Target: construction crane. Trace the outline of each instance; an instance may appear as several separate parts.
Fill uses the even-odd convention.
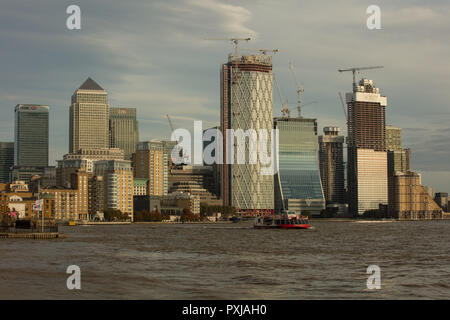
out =
[[[269,54],[269,52],[274,54],[279,52],[279,50],[277,49],[255,49],[249,48],[240,49],[243,51],[258,51],[263,55],[267,55],[268,52]]]
[[[275,83],[278,94],[281,104],[282,110],[281,108],[282,116],[285,117],[289,118],[290,116],[290,109],[289,109],[287,100],[287,98],[285,103],[283,100],[277,79],[275,76],[275,74],[273,74],[273,78]]]
[[[168,114],[166,114],[169,124],[170,128],[171,128],[171,132],[175,131],[174,130],[174,127]]]
[[[304,87],[298,81],[295,73],[293,64],[291,63],[289,63],[289,68],[291,72],[297,87],[297,103],[298,117],[301,118],[301,96],[304,91]]]
[[[339,94],[339,96],[341,103],[344,113],[346,119],[346,123],[348,126],[348,116],[345,106],[344,101],[342,95],[342,93],[341,92],[337,93]]]
[[[238,54],[238,45],[240,41],[245,41],[247,42],[252,39],[250,38],[209,38],[204,40],[223,40],[230,41],[233,43],[234,47],[234,55],[237,56]]]
[[[358,70],[358,72],[361,70],[367,70],[385,68],[382,66],[373,66],[371,67],[358,67],[346,69],[339,69],[338,71],[342,73],[343,72],[347,72],[351,71],[353,74],[353,89],[357,88],[356,87],[356,75],[355,75]]]

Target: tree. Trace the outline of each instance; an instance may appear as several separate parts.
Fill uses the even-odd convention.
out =
[[[105,210],[104,211],[104,217],[105,221],[121,221],[125,218],[123,214],[120,210],[111,209],[107,209]]]

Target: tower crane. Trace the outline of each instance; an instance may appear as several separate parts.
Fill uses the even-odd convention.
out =
[[[267,55],[269,52],[274,54],[279,52],[279,50],[277,49],[257,49],[249,48],[240,49],[243,51],[258,51],[263,55]]]
[[[346,69],[339,69],[338,71],[342,73],[343,72],[347,72],[351,71],[353,75],[353,89],[357,88],[356,87],[356,78],[355,73],[360,71],[361,70],[367,70],[385,68],[382,66],[374,66],[370,67],[357,67]]]
[[[348,116],[345,106],[343,98],[341,92],[337,93],[339,94],[339,96],[341,103],[344,113],[346,119],[346,123],[348,126]]]
[[[281,108],[282,116],[285,117],[289,118],[290,116],[290,109],[289,109],[287,100],[286,98],[286,102],[284,102],[282,97],[278,82],[276,76],[275,78],[275,74],[273,74],[273,78],[275,83],[278,94],[281,104],[282,110]]]
[[[298,96],[297,103],[298,117],[301,118],[301,96],[304,91],[304,87],[298,81],[295,73],[293,64],[291,63],[289,63],[289,68],[291,72],[295,82],[297,86],[297,98]]]
[[[234,55],[237,56],[238,54],[238,46],[240,41],[245,41],[247,42],[252,39],[250,38],[209,38],[204,40],[222,40],[231,41],[234,46]]]

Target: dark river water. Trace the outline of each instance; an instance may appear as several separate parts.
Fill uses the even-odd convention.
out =
[[[62,227],[61,231],[69,236],[66,240],[38,240],[0,239],[0,299],[259,299],[450,299],[450,221],[396,222],[314,221],[311,230],[254,230],[249,222],[230,224],[140,225]],[[366,269],[369,265],[378,265],[381,270],[381,290],[368,290]],[[81,290],[68,290],[66,284],[69,275],[65,272],[69,265],[78,265],[81,270]]]

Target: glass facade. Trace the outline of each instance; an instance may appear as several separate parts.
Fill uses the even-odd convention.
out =
[[[10,182],[9,181],[9,175],[10,169],[14,164],[14,143],[12,142],[0,142],[0,183]]]
[[[42,105],[31,105],[21,104],[16,106],[15,111],[15,159],[14,164],[17,166],[44,167],[48,166],[49,156],[49,107]]]
[[[279,168],[278,173],[275,178],[275,183],[278,184],[276,195],[276,205],[278,210],[283,209],[305,211],[309,211],[313,214],[320,214],[320,211],[325,208],[325,203],[320,176],[318,150],[317,123],[315,119],[295,118],[277,118],[274,120],[275,128],[279,130]],[[291,208],[295,202],[297,208]]]

